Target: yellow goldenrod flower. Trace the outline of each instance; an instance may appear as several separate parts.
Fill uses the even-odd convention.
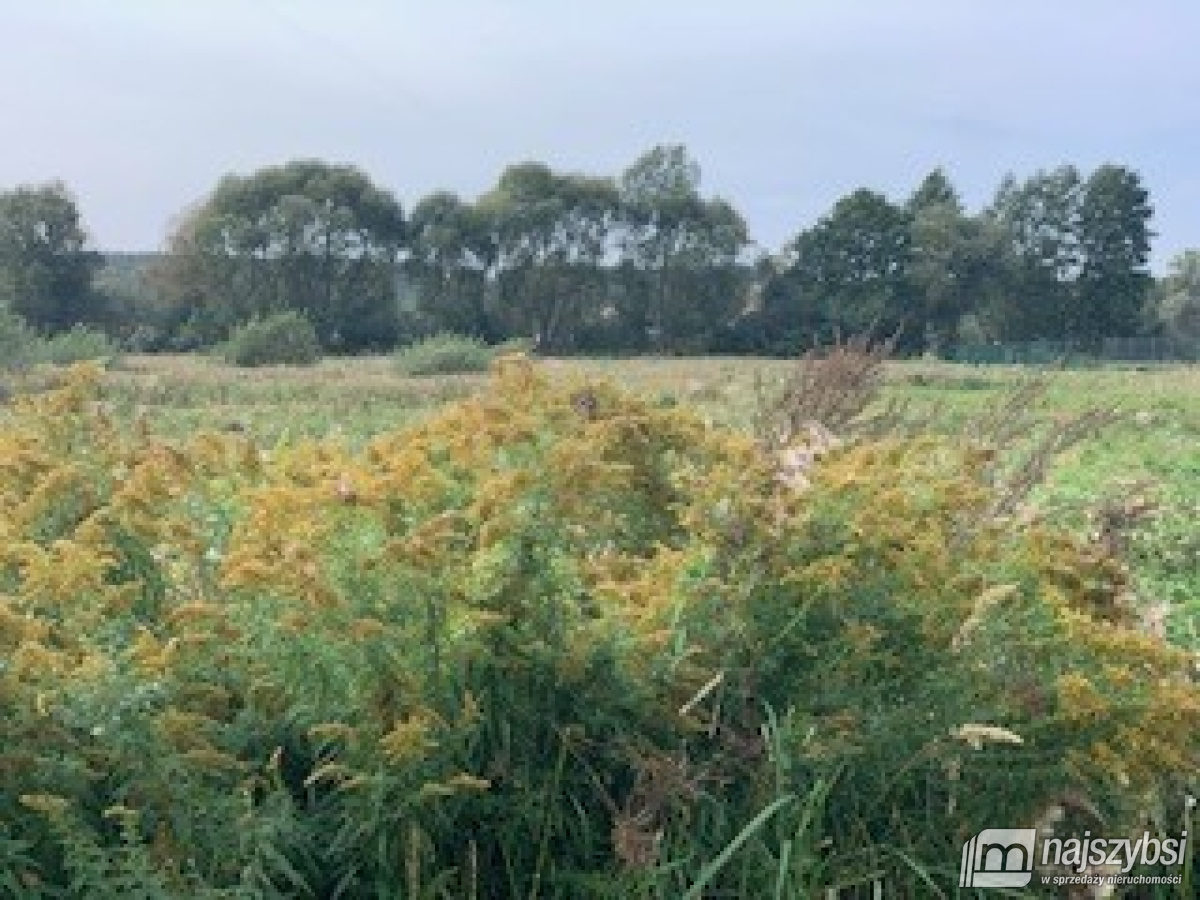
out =
[[[433,725],[432,717],[427,714],[418,713],[396,723],[391,730],[379,739],[380,748],[385,757],[393,764],[400,765],[422,758],[427,751],[438,745],[429,735]]]

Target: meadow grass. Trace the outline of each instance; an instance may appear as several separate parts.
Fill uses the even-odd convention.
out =
[[[1080,530],[1090,526],[1089,511],[1137,496],[1155,503],[1153,515],[1133,529],[1130,553],[1142,593],[1173,605],[1172,628],[1176,635],[1195,642],[1200,598],[1200,367],[1182,365],[1097,368],[1035,371],[1021,366],[979,366],[922,360],[889,362],[882,401],[902,404],[909,415],[951,431],[996,406],[998,399],[1040,373],[1047,383],[1032,420],[1051,423],[1099,406],[1117,411],[1117,420],[1055,462],[1036,498],[1046,513]],[[263,367],[247,371],[196,355],[130,356],[106,376],[106,397],[122,414],[148,414],[167,433],[187,434],[206,429],[247,431],[267,444],[295,437],[341,435],[354,447],[384,430],[421,420],[451,400],[472,394],[487,381],[484,375],[469,373],[407,378],[398,373],[391,358],[382,356],[328,359],[311,368]],[[625,389],[661,402],[687,404],[719,424],[749,428],[760,391],[778,385],[794,363],[781,360],[705,357],[701,358],[542,359],[537,367],[551,379],[608,378]]]

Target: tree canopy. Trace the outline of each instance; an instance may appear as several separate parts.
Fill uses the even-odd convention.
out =
[[[964,342],[1067,341],[1096,346],[1106,338],[1189,333],[1190,289],[1178,271],[1156,287],[1149,269],[1153,205],[1138,172],[1110,163],[1087,173],[1069,164],[1002,179],[988,205],[972,212],[944,168],[932,168],[905,198],[863,187],[850,191],[773,254],[760,250],[755,260],[747,224],[734,203],[703,193],[702,168],[685,144],[654,145],[614,175],[562,171],[535,159],[512,164],[477,198],[438,189],[417,200],[407,218],[398,198],[352,166],[305,159],[222,178],[209,195],[179,218],[160,257],[147,267],[118,259],[100,273],[73,198],[61,183],[0,193],[0,302],[39,328],[56,331],[81,321],[102,324],[133,345],[184,349],[212,344],[252,319],[290,310],[307,317],[328,350],[380,349],[444,330],[494,343],[522,337],[546,352],[764,352],[789,354],[867,329],[898,335],[899,351],[947,353]]]
[[[0,194],[0,303],[36,327],[50,331],[67,330],[75,324],[97,322],[103,315],[99,294],[94,290],[93,281],[102,264],[102,256],[91,248],[75,198],[61,181],[38,186],[23,186]]]
[[[799,234],[789,245],[790,265],[767,290],[767,313],[783,329],[790,328],[795,334],[794,341],[805,347],[828,342],[840,335],[856,334],[871,330],[915,334],[914,293],[909,270],[912,254],[911,215],[878,192],[860,189],[840,200],[815,226]]]
[[[185,215],[168,239],[168,248],[159,273],[161,289],[192,311],[196,328],[214,337],[223,336],[231,327],[256,316],[293,309],[309,317],[325,347],[349,349],[386,345],[397,338],[396,278],[398,260],[407,240],[406,224],[400,203],[357,168],[301,159],[281,166],[265,168],[249,176],[227,175],[205,201]]]

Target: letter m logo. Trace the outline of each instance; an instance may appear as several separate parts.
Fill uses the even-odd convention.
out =
[[[1036,839],[1036,829],[986,829],[963,844],[960,877],[960,887],[1020,887],[1028,885],[1032,877]]]

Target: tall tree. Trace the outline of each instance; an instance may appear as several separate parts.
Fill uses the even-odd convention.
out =
[[[703,199],[699,193],[700,167],[682,145],[659,145],[646,152],[621,174],[618,184],[625,226],[622,243],[624,282],[623,314],[635,331],[644,329],[658,348],[702,350],[713,334],[739,312],[742,296],[738,286],[737,260],[750,241],[744,220],[733,206],[721,198]]]
[[[1153,213],[1148,194],[1136,172],[1122,166],[1105,165],[1095,170],[1083,186],[1078,216],[1078,237],[1080,269],[1070,331],[1086,340],[1134,335],[1143,320],[1143,310],[1152,281],[1148,268],[1151,234],[1149,223]]]
[[[937,349],[956,342],[958,324],[969,302],[963,277],[964,257],[969,250],[968,224],[957,193],[946,174],[939,168],[927,175],[905,205],[911,219],[912,248],[911,279],[921,310],[925,343]]]
[[[476,336],[485,340],[496,340],[501,334],[487,303],[488,275],[495,254],[485,219],[478,210],[452,193],[441,191],[425,197],[412,210],[409,223],[411,242],[408,269],[414,276],[421,296],[421,310],[438,329]]]
[[[841,199],[814,227],[798,235],[789,246],[790,264],[767,288],[764,300],[772,327],[790,332],[796,350],[827,343],[839,337],[869,332],[899,332],[903,350],[919,350],[924,344],[924,324],[919,307],[914,302],[914,292],[909,270],[912,260],[911,214],[882,195],[862,188]]]
[[[659,144],[645,152],[622,173],[620,180],[621,197],[625,202],[633,204],[674,199],[685,199],[698,197],[701,178],[701,167],[683,144]]]
[[[1010,285],[999,304],[988,312],[1002,338],[1011,340],[1058,339],[1068,337],[1077,318],[1073,308],[1075,299],[1074,282],[1080,267],[1079,219],[1083,180],[1074,166],[1063,166],[1051,171],[1039,171],[1022,183],[1010,175],[1005,177],[986,216],[1004,231],[1014,263]]]
[[[542,163],[530,162],[513,165],[503,172],[494,189],[479,200],[476,209],[486,223],[495,252],[494,265],[500,315],[509,333],[533,337],[541,349],[562,351],[576,349],[581,327],[602,313],[606,300],[606,280],[601,266],[610,249],[609,241],[616,208],[616,196],[611,179],[572,174],[558,174]]]
[[[1183,349],[1189,349],[1192,356],[1200,357],[1200,250],[1190,249],[1181,253],[1171,261],[1168,274],[1156,287],[1153,293],[1153,306],[1151,312],[1152,326],[1156,326]]]
[[[313,160],[302,160],[261,170],[249,176],[227,175],[202,204],[186,214],[169,239],[168,250],[158,273],[158,283],[169,296],[194,308],[209,337],[218,337],[232,325],[258,314],[289,309],[309,315],[326,347],[352,349],[385,345],[395,340],[397,323],[396,296],[397,266],[406,238],[404,215],[397,200],[354,167],[333,165]]]
[[[100,294],[94,289],[93,280],[103,264],[101,255],[90,248],[75,199],[63,183],[54,182],[40,186],[25,186],[0,194],[0,305],[6,306],[36,327],[58,332],[77,323],[95,323],[103,317]]]
[[[912,237],[910,275],[914,296],[915,314],[923,323],[926,348],[941,351],[957,344],[961,322],[968,315],[979,316],[993,298],[1001,295],[1006,284],[1007,260],[1002,235],[985,218],[966,216],[957,192],[943,171],[937,168],[925,178],[905,205],[911,220]]]
[[[922,210],[933,208],[949,208],[960,214],[964,212],[959,194],[943,169],[939,166],[927,174],[906,204],[907,209],[914,214]]]

